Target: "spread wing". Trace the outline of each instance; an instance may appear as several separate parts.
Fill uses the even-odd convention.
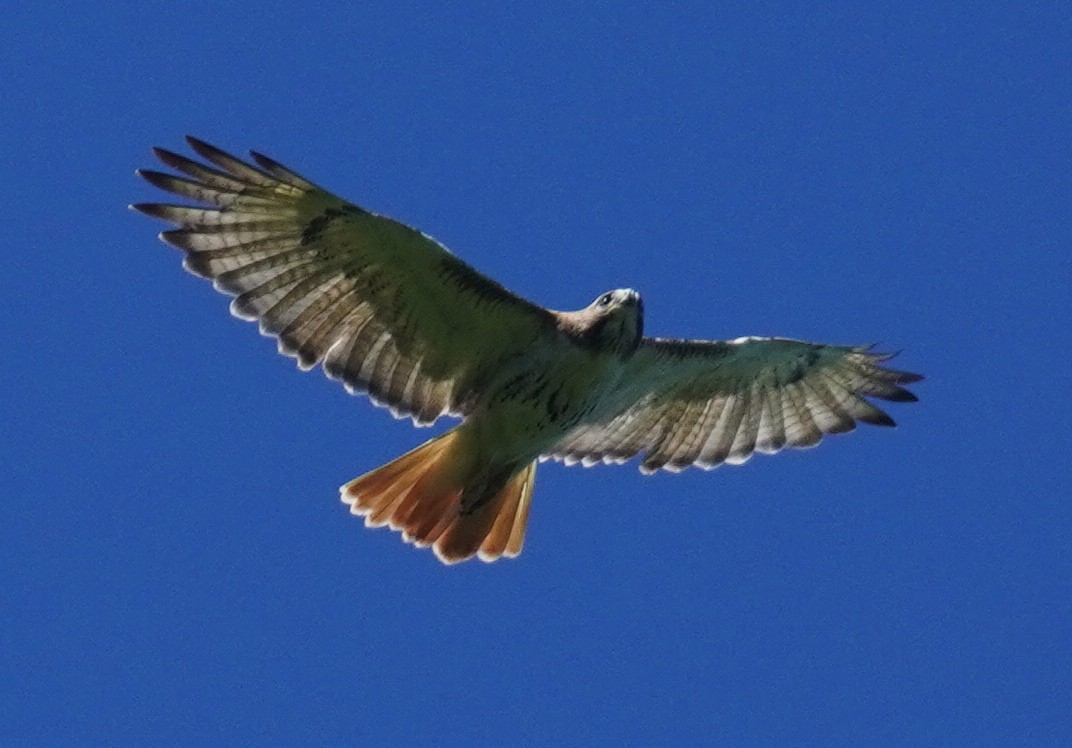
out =
[[[186,140],[208,165],[162,149],[153,149],[159,159],[185,177],[148,170],[137,172],[153,185],[200,205],[140,204],[131,207],[178,226],[161,234],[161,239],[185,252],[185,268],[212,281],[218,290],[233,296],[231,312],[240,318],[259,321],[263,333],[277,338],[280,352],[295,358],[303,370],[321,363],[327,376],[341,381],[350,392],[367,392],[375,401],[424,425],[446,412],[464,416],[473,396],[497,361],[523,351],[554,325],[549,312],[511,293],[468,266],[427,235],[339,199],[267,157],[252,152],[254,166],[192,137]]]
[[[726,342],[646,339],[625,367],[604,419],[578,426],[558,443],[549,457],[571,463],[623,462],[643,452],[641,471],[678,470],[693,465],[708,469],[722,463],[743,463],[755,452],[775,453],[785,447],[805,447],[817,444],[824,434],[852,431],[857,421],[892,427],[893,420],[864,397],[913,402],[917,398],[901,386],[922,379],[919,375],[888,369],[881,365],[891,355],[875,354],[866,348],[830,346],[777,338],[743,338]]]

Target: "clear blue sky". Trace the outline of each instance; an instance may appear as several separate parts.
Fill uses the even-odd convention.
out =
[[[1058,3],[929,3],[893,10],[850,2],[782,7],[601,3],[479,3],[436,9],[396,2],[300,9],[293,3],[20,4],[7,10],[0,59],[4,356],[0,435],[0,732],[10,744],[521,745],[656,744],[1055,745],[1072,741],[1072,480],[1069,467],[1072,198],[1072,15]],[[134,176],[154,144],[180,150],[187,131],[233,150],[260,149],[359,204],[418,226],[512,289],[550,307],[578,308],[606,289],[630,285],[643,292],[651,334],[697,337],[775,335],[903,349],[899,365],[925,374],[918,405],[890,405],[898,430],[863,428],[810,451],[756,458],[744,467],[644,477],[633,467],[541,468],[526,550],[518,560],[446,568],[384,530],[366,531],[337,500],[337,486],[428,437],[314,373],[301,374],[153,237],[160,227],[124,206],[161,196]]]

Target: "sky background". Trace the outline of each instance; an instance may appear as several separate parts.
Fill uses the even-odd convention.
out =
[[[1,312],[5,322],[0,439],[0,733],[12,744],[514,745],[668,744],[1067,745],[1072,738],[1072,480],[1069,464],[1072,199],[1072,14],[1060,3],[786,4],[471,3],[366,2],[352,8],[273,3],[20,3],[6,10],[0,69]],[[386,530],[368,531],[338,503],[336,487],[428,437],[283,357],[154,236],[163,227],[124,206],[163,197],[132,174],[153,165],[151,145],[181,150],[186,132],[240,153],[255,147],[362,206],[417,226],[508,287],[548,307],[579,308],[606,289],[630,285],[643,292],[650,334],[718,338],[769,334],[903,350],[898,366],[925,374],[918,405],[890,404],[898,430],[863,427],[809,451],[757,457],[744,467],[644,477],[634,467],[540,468],[525,552],[516,560],[447,568]]]

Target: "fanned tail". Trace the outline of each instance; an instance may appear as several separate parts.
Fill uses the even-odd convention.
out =
[[[490,483],[487,473],[476,466],[460,451],[456,429],[438,436],[387,464],[347,483],[340,489],[342,501],[349,505],[353,514],[364,516],[366,527],[386,526],[403,533],[404,539],[421,547],[431,546],[441,562],[452,564],[477,556],[488,563],[504,556],[515,557],[522,551],[537,462],[531,463],[518,472]]]

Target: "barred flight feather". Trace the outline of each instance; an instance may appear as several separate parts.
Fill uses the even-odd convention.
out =
[[[261,332],[278,338],[278,348],[305,370],[321,363],[329,377],[342,381],[350,392],[369,392],[377,402],[424,425],[471,402],[466,393],[454,392],[458,382],[470,380],[485,360],[499,362],[523,351],[553,327],[549,313],[489,282],[425,235],[345,203],[271,158],[253,152],[254,166],[196,138],[187,138],[191,147],[208,165],[162,148],[153,150],[161,162],[185,176],[150,170],[138,171],[150,184],[201,205],[151,203],[132,206],[144,213],[177,225],[160,237],[185,253],[184,264],[191,273],[211,279],[217,289],[234,297],[231,308],[236,317],[260,322]],[[427,295],[428,278],[445,271],[454,280],[456,297]],[[456,339],[447,347],[438,338],[440,331],[449,331]],[[504,323],[516,335],[502,336],[498,331]]]
[[[785,339],[743,338],[721,344],[707,341],[645,340],[621,379],[631,383],[623,398],[635,399],[625,412],[600,423],[584,424],[565,436],[547,456],[570,463],[615,462],[643,454],[639,469],[646,473],[659,469],[677,471],[692,465],[708,469],[723,463],[742,464],[756,452],[772,454],[786,447],[805,448],[819,443],[824,435],[854,431],[857,422],[893,426],[893,420],[864,397],[901,401],[916,399],[900,385],[918,381],[920,376],[880,366],[890,355],[871,353],[867,349],[824,346]]]

